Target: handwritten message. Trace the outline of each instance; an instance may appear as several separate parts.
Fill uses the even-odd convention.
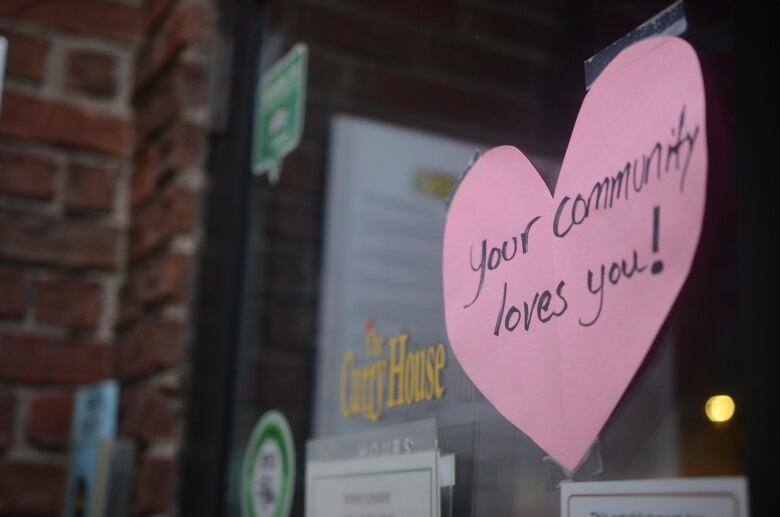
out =
[[[496,408],[567,469],[575,468],[613,410],[647,352],[686,279],[694,256],[704,213],[707,164],[704,90],[698,60],[692,48],[679,38],[663,37],[644,41],[625,50],[607,67],[583,101],[553,197],[528,159],[514,147],[504,146],[487,152],[460,183],[450,206],[444,239],[443,256],[445,312],[450,343],[468,375]]]

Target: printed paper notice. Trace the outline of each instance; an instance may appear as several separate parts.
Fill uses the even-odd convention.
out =
[[[311,463],[307,465],[306,517],[436,517],[440,516],[438,486],[437,453],[432,451],[404,455],[350,460]]]
[[[744,478],[714,478],[701,478],[604,482],[564,483],[561,487],[561,517],[748,517],[747,484]]]

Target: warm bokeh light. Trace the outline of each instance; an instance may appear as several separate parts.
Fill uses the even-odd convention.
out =
[[[713,422],[725,422],[729,420],[733,417],[735,410],[735,402],[729,395],[717,395],[709,398],[705,405],[705,412],[709,420]]]

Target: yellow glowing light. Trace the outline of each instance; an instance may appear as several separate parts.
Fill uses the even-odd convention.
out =
[[[717,395],[709,398],[705,405],[705,412],[709,420],[713,422],[725,422],[729,420],[733,417],[735,410],[735,402],[729,395]]]

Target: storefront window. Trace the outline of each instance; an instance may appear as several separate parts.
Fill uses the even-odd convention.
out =
[[[706,102],[706,204],[699,242],[688,274],[624,393],[576,468],[568,469],[504,415],[476,384],[454,351],[447,331],[442,266],[443,240],[449,204],[462,175],[494,146],[512,145],[526,154],[548,189],[554,191],[586,88],[583,62],[669,6],[666,2],[514,3],[476,0],[463,2],[271,2],[258,8],[263,18],[249,29],[261,35],[257,65],[262,73],[296,43],[306,44],[309,58],[303,136],[297,148],[283,160],[277,184],[264,175],[253,177],[248,195],[248,234],[244,258],[242,315],[238,327],[224,486],[224,507],[229,515],[241,515],[242,462],[257,418],[268,410],[279,410],[291,424],[296,462],[293,514],[304,513],[306,467],[312,453],[305,442],[433,419],[438,452],[454,458],[455,480],[438,504],[448,515],[554,515],[561,511],[561,483],[747,475],[744,357],[737,319],[739,277],[736,239],[735,97],[733,19],[727,3],[685,3],[686,28],[676,33],[694,48],[701,66]],[[357,456],[391,456],[405,446],[390,439],[354,446]],[[402,371],[412,364],[419,375]]]

